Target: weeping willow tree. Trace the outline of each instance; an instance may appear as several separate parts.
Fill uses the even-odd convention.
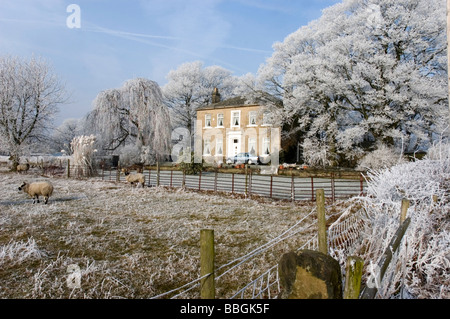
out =
[[[170,128],[169,113],[167,108],[163,102],[162,94],[159,86],[156,82],[142,78],[138,78],[126,81],[122,87],[117,89],[110,89],[99,93],[94,102],[94,109],[88,116],[92,126],[102,141],[102,148],[107,151],[115,151],[125,146],[134,145],[140,152],[140,162],[144,164],[160,159],[165,155],[170,153]]]

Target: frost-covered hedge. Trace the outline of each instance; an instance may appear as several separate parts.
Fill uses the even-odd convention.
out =
[[[388,245],[399,224],[401,202],[403,198],[410,200],[410,207],[408,212],[411,222],[403,240],[397,257],[386,273],[379,291],[382,298],[450,298],[450,205],[449,201],[450,187],[450,144],[441,143],[429,149],[429,154],[424,160],[401,164],[385,169],[368,172],[369,181],[367,191],[368,196],[360,199],[367,214],[370,226],[364,239],[358,248],[359,253],[363,255],[367,266],[371,262],[376,265],[378,260]]]

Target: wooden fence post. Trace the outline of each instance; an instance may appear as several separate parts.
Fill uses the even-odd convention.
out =
[[[378,263],[379,273],[377,277],[378,282],[381,282],[386,271],[392,259],[393,255],[399,247],[402,239],[409,225],[411,220],[410,218],[406,218],[404,222],[400,225],[390,242],[383,255]],[[377,292],[379,287],[375,284],[376,285],[367,285],[364,289],[361,294],[361,299],[371,299],[375,298]],[[377,283],[377,281],[374,282]]]
[[[160,168],[159,159],[157,162],[157,169],[156,182],[156,186],[159,187],[160,185]]]
[[[272,198],[273,186],[273,175],[271,175],[270,178],[270,198]]]
[[[401,210],[400,223],[403,223],[405,220],[407,216],[407,211],[410,205],[410,204],[409,200],[405,199],[403,199],[401,205]]]
[[[292,173],[291,178],[291,201],[294,202],[295,200],[295,187],[294,180],[294,176]]]
[[[70,178],[70,159],[68,159],[67,162],[67,178]]]
[[[319,251],[327,255],[328,253],[327,237],[326,230],[325,206],[325,200],[324,189],[317,189],[316,192],[316,203],[317,207],[318,225],[318,237]]]
[[[333,173],[331,173],[331,190],[332,202],[334,203],[336,198],[335,189],[335,174]]]
[[[438,196],[437,195],[433,195],[432,198],[434,204],[436,204],[438,201]]]
[[[214,230],[202,229],[200,233],[200,277],[207,276],[201,280],[201,299],[215,299],[215,289],[214,266],[215,253],[214,248]]]
[[[245,177],[245,184],[244,193],[247,198],[248,194],[248,164],[245,164],[244,169],[245,167],[244,171]]]
[[[364,183],[363,185],[364,179],[362,173],[360,173],[360,196],[363,196],[364,190]]]
[[[436,205],[438,201],[438,197],[437,195],[433,195],[432,198],[432,208],[430,212],[429,213],[429,214],[433,214],[434,210],[434,206]]]
[[[232,173],[232,191],[231,191],[233,195],[234,193],[234,173]]]
[[[219,170],[215,169],[214,184],[214,190],[215,194],[217,191],[217,187],[218,175],[218,171]]]
[[[348,256],[346,264],[346,275],[344,292],[343,299],[357,299],[359,298],[363,268],[364,262],[362,258],[355,256]]]
[[[252,181],[253,175],[252,170],[253,169],[249,168],[249,196],[253,195],[252,194]]]

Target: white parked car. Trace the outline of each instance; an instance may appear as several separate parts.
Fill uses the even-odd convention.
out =
[[[234,163],[247,164],[260,164],[260,161],[258,156],[250,154],[251,153],[240,153],[232,157],[230,157],[227,159],[227,163],[230,164]]]

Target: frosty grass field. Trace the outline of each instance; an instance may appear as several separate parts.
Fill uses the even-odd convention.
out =
[[[288,203],[266,200],[253,200],[229,195],[217,195],[159,188],[131,188],[129,184],[104,182],[95,179],[85,180],[50,178],[56,189],[48,204],[33,204],[27,195],[17,190],[23,180],[41,180],[45,177],[4,172],[0,176],[0,184],[3,190],[3,197],[0,203],[0,298],[148,298],[178,287],[199,277],[199,238],[201,229],[215,229],[216,267],[224,264],[247,253],[272,239],[293,225],[312,209],[312,202]],[[305,240],[299,236],[277,245],[272,249],[248,262],[237,271],[223,277],[217,288],[217,298],[228,297],[266,269],[276,264],[283,253],[300,246]],[[71,289],[67,284],[67,267],[74,264],[81,268],[81,288]],[[198,298],[198,290],[187,297]]]

